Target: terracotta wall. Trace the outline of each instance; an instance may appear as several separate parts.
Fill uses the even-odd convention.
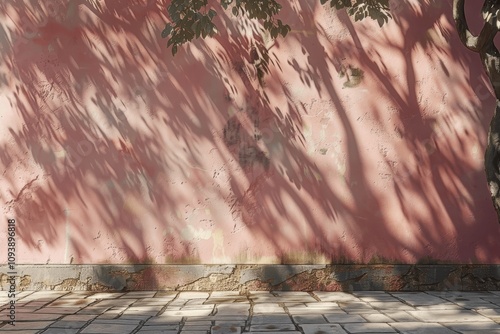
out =
[[[31,1],[13,0],[0,2],[0,199],[4,217],[17,219],[17,263],[334,263],[403,262],[500,263],[500,228],[491,205],[482,166],[487,129],[495,102],[477,56],[461,46],[452,22],[450,1],[394,1],[394,19],[380,30],[376,22],[355,23],[344,14],[321,6],[317,0],[284,1],[283,19],[293,27],[291,34],[268,45],[273,65],[261,84],[249,56],[251,22],[229,21],[221,12],[218,19],[220,33],[216,38],[188,44],[174,58],[159,35],[165,23],[164,7],[156,0],[55,0]],[[0,246],[6,242],[6,222],[0,234]]]

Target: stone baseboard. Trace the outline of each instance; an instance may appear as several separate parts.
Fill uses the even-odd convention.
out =
[[[97,291],[148,290],[231,290],[235,291],[268,290],[281,291],[285,290],[306,291],[413,291],[458,290],[463,291],[500,290],[500,265],[313,265],[106,265],[16,265],[16,290],[58,290],[79,291],[84,290]],[[2,265],[0,269],[0,286],[2,290],[9,290],[10,285],[7,265]]]

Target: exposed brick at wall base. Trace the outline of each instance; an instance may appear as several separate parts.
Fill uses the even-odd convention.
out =
[[[29,290],[81,290],[104,291],[138,290],[229,290],[245,292],[253,290],[340,291],[352,291],[375,290],[398,291],[460,290],[464,291],[485,290],[500,290],[500,265],[17,265],[16,291]],[[9,290],[9,285],[6,266],[0,266],[0,285],[2,290]]]

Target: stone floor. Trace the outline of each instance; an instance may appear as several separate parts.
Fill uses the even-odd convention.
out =
[[[446,334],[457,333],[500,333],[500,292],[399,292],[395,293],[379,292],[356,292],[352,293],[334,292],[265,292],[257,291],[242,295],[237,292],[190,292],[144,291],[117,293],[67,292],[45,291],[17,293],[15,307],[15,327],[8,323],[9,307],[7,294],[4,290],[0,295],[0,333],[32,334],[115,333],[169,333],[215,334],[232,333],[293,333],[314,334],[379,333]]]

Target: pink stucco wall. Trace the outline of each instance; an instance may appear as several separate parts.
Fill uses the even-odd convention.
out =
[[[450,1],[394,1],[394,19],[381,30],[375,22],[353,23],[343,12],[337,13],[313,0],[284,1],[283,19],[294,28],[287,37],[269,45],[273,63],[261,87],[249,58],[249,23],[241,21],[228,22],[221,12],[218,19],[220,34],[215,38],[186,45],[174,58],[159,35],[164,25],[164,8],[154,0],[44,1],[13,0],[0,2],[0,198],[4,217],[18,220],[18,263],[267,263],[420,262],[500,263],[500,228],[491,205],[482,167],[487,127],[494,108],[494,98],[477,56],[461,46],[452,22]],[[0,245],[6,245],[5,225],[0,234]]]

